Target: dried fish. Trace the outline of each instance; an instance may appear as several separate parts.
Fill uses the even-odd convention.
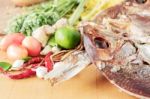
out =
[[[150,0],[145,0],[145,2],[137,2],[140,0],[127,0],[121,4],[113,7],[104,11],[96,16],[94,21],[92,22],[83,22],[80,26],[80,31],[82,32],[83,36],[84,43],[85,49],[93,63],[99,68],[106,77],[112,83],[126,92],[131,94],[132,95],[142,98],[150,98]]]

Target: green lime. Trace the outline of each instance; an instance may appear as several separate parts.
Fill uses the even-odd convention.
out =
[[[76,47],[80,42],[81,35],[80,34],[76,29],[70,26],[65,26],[67,27],[63,27],[57,30],[55,34],[55,40],[57,44],[63,48],[68,49],[72,49]]]
[[[48,43],[48,45],[53,46],[57,46],[57,44],[55,40],[55,36],[53,35],[52,35],[49,40]]]

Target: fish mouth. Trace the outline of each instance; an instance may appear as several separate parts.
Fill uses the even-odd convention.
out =
[[[148,25],[147,25],[143,27],[138,27],[140,22],[141,25],[144,21],[137,19],[136,23],[139,22],[139,23],[135,25],[144,33],[140,34],[133,33],[131,25],[135,21],[131,19],[130,15],[139,15],[139,11],[141,13],[142,9],[148,5],[149,0],[148,0],[143,3],[136,8],[136,11],[134,10],[133,5],[126,5],[126,3],[121,4],[111,8],[101,13],[97,16],[94,18],[96,19],[91,22],[83,22],[81,26],[80,30],[83,36],[83,38],[85,50],[89,56],[92,62],[102,73],[110,82],[119,88],[131,95],[141,98],[149,99],[150,97],[150,61],[148,57],[150,56],[148,49],[150,48],[149,41],[145,40],[140,40],[149,37],[148,30],[149,32]],[[123,21],[119,19],[121,15],[125,14],[125,21]],[[109,25],[107,28],[108,20],[111,26],[111,32]],[[119,6],[121,10],[117,10],[118,12],[113,8],[118,8]],[[137,1],[133,0],[128,0],[129,2],[134,1],[137,5]],[[142,16],[142,18],[145,18],[149,16],[147,16]],[[110,11],[114,11],[113,15]],[[140,35],[140,38],[138,38],[138,35]],[[107,20],[106,24],[105,25],[105,21]],[[147,31],[143,30],[147,29]],[[143,37],[141,36],[144,35]]]

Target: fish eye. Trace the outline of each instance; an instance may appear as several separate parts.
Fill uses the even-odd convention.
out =
[[[146,3],[148,1],[146,0],[136,0],[137,3],[142,4]]]
[[[99,38],[95,38],[94,41],[95,44],[97,48],[105,49],[109,48],[109,44],[105,39],[98,37]]]

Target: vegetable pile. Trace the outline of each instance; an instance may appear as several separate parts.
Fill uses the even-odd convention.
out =
[[[66,19],[61,19],[55,23],[53,26],[45,25],[33,31],[32,36],[25,36],[25,35],[21,33],[17,33],[9,34],[3,37],[1,42],[0,43],[0,49],[6,52],[9,59],[14,60],[14,62],[12,65],[8,63],[3,63],[5,62],[0,63],[0,69],[3,74],[7,77],[11,79],[22,79],[37,75],[39,78],[43,78],[46,74],[52,70],[53,70],[53,66],[54,64],[59,62],[60,60],[55,61],[55,59],[52,59],[52,56],[58,55],[62,53],[66,54],[65,53],[70,51],[76,49],[79,45],[81,41],[81,36],[77,29],[73,27],[68,25]],[[62,52],[65,51],[66,49],[66,52]]]
[[[50,77],[55,78],[56,75],[58,78],[62,77],[63,72],[67,73],[64,78],[60,79],[63,80],[72,77],[79,72],[84,68],[90,63],[86,54],[83,52],[82,38],[80,33],[76,27],[79,22],[83,20],[89,20],[93,18],[100,10],[105,9],[115,4],[117,0],[95,0],[95,2],[92,0],[49,0],[48,2],[40,4],[27,8],[27,13],[16,17],[11,21],[8,29],[7,33],[11,33],[3,37],[0,43],[0,49],[6,52],[8,57],[12,60],[14,60],[14,64],[10,64],[5,62],[0,62],[0,71],[6,76],[12,79],[21,79],[26,78],[37,75],[37,77],[41,78],[45,77],[46,78]],[[80,62],[74,60],[74,57],[78,57],[76,59],[82,61]],[[64,65],[64,68],[58,65]],[[80,66],[82,62],[84,66]],[[68,57],[72,59],[67,60]],[[48,76],[44,76],[48,73]],[[80,56],[80,52],[81,54],[83,56]],[[71,63],[76,62],[73,64]]]

